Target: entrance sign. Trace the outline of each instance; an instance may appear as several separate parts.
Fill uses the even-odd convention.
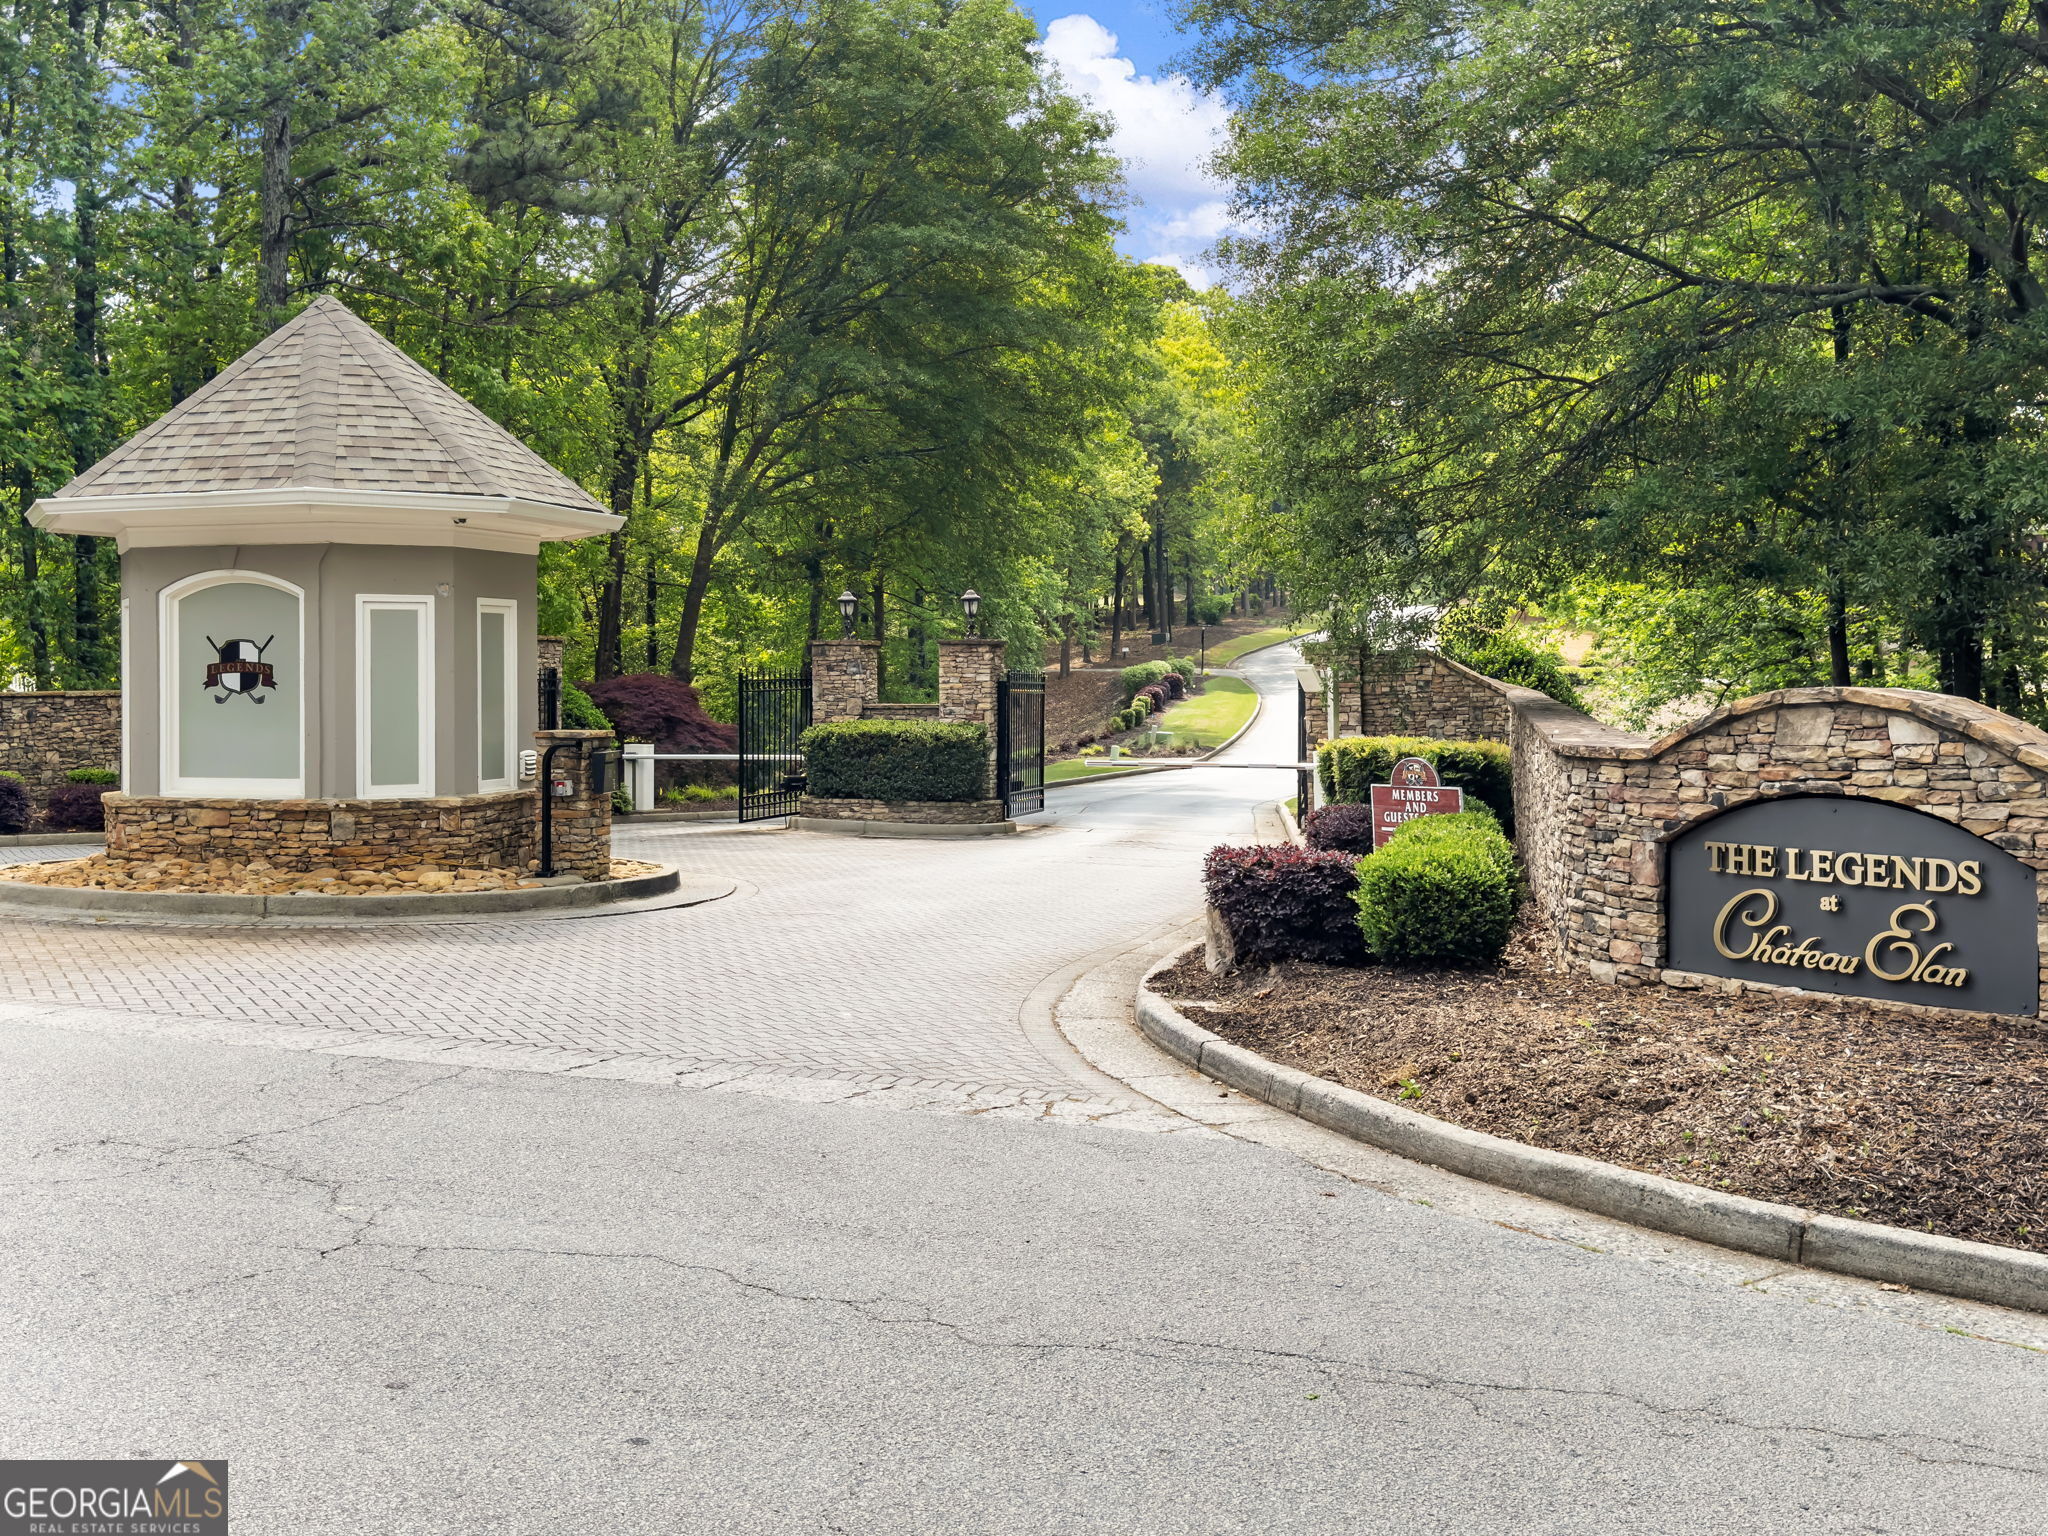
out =
[[[1997,1013],[2036,1015],[2040,988],[2035,874],[2012,854],[1944,820],[1887,802],[1847,797],[1792,796],[1742,805],[1686,831],[1669,845],[1666,866],[1666,950],[1675,969],[1817,991]]]
[[[1371,784],[1369,794],[1375,852],[1386,843],[1402,824],[1419,816],[1462,812],[1465,806],[1461,788],[1441,785],[1435,767],[1422,758],[1408,757],[1397,761],[1391,772],[1392,784]]]

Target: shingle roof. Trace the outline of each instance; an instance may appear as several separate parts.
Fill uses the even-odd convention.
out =
[[[605,510],[582,489],[358,318],[339,300],[323,295],[186,400],[58,491],[59,499],[162,493],[312,488],[511,497],[600,513]]]

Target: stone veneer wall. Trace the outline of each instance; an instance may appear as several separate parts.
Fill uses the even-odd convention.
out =
[[[525,868],[535,855],[535,792],[528,790],[474,796],[367,800],[274,800],[104,796],[109,861],[128,868],[172,858],[246,864],[259,859],[283,871],[383,869],[430,865],[440,868]]]
[[[1512,713],[1496,682],[1434,653],[1423,653],[1405,660],[1391,660],[1368,668],[1362,680],[1352,670],[1340,668],[1333,680],[1337,735],[1404,735],[1459,740],[1508,740]]]
[[[1485,714],[1468,715],[1465,684],[1476,681],[1496,696],[1511,725],[1519,848],[1534,904],[1556,933],[1565,955],[1610,982],[1733,985],[1667,969],[1664,944],[1664,845],[1692,826],[1738,804],[1780,795],[1862,796],[1918,809],[1987,839],[2037,871],[2048,869],[2048,733],[1973,701],[1908,689],[1828,687],[1774,691],[1737,701],[1657,739],[1610,728],[1533,690],[1505,684],[1430,657],[1461,674],[1454,699],[1426,721],[1428,734],[1454,739],[1500,738]],[[2044,952],[2048,949],[2048,881],[2036,881]],[[2044,1013],[2048,1013],[2048,964],[2043,967]],[[1455,721],[1470,717],[1478,728],[1459,731]]]
[[[591,793],[589,766],[593,752],[614,744],[611,731],[558,730],[535,732],[535,742],[544,763],[549,746],[563,742],[584,744],[581,750],[557,752],[553,766],[553,777],[567,779],[572,793],[565,797],[549,797],[552,820],[553,863],[556,875],[577,875],[591,881],[610,877],[613,802],[610,793]],[[549,794],[550,786],[544,781],[540,787],[543,794]]]
[[[104,691],[0,692],[0,770],[20,775],[26,782],[35,813],[40,817],[49,792],[64,781],[73,768],[121,768],[121,696],[118,690]]]
[[[136,797],[114,792],[104,797],[109,861],[130,867],[170,858],[201,859],[231,865],[263,860],[277,870],[435,868],[529,868],[539,856],[538,792],[532,789],[470,796],[364,800]],[[557,754],[553,772],[571,785],[571,795],[552,800],[555,872],[600,881],[611,874],[611,796],[588,790],[588,748]],[[609,746],[611,732],[542,731],[534,739],[542,751],[557,740]]]
[[[797,814],[801,817],[881,821],[941,825],[982,824],[999,822],[1005,818],[1003,800],[890,802],[861,798],[821,798],[801,797]]]

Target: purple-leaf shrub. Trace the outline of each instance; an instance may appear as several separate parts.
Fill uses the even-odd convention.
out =
[[[662,673],[640,673],[620,676],[585,685],[585,691],[623,739],[652,741],[663,752],[736,752],[737,734],[735,727],[715,721],[704,712],[695,688]]]
[[[104,811],[101,801],[115,786],[89,783],[66,783],[53,789],[47,802],[46,820],[52,828],[68,831],[104,831]]]
[[[1301,827],[1309,847],[1318,850],[1346,853],[1356,857],[1373,852],[1373,815],[1369,804],[1340,804],[1325,806],[1308,814]]]
[[[1366,951],[1356,918],[1356,860],[1353,855],[1280,845],[1247,847],[1220,846],[1210,851],[1203,867],[1208,900],[1228,927],[1242,960],[1258,962],[1296,959],[1336,965],[1365,964]]]
[[[26,784],[17,776],[10,773],[0,772],[0,836],[17,835],[25,831],[31,817],[31,803]]]

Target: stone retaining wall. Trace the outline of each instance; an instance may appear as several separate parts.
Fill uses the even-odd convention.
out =
[[[801,798],[797,814],[802,817],[829,819],[886,821],[939,825],[986,824],[1005,820],[1003,800],[889,802],[863,798],[822,798],[805,796]]]
[[[1425,653],[1368,667],[1362,679],[1350,670],[1341,671],[1333,692],[1337,735],[1400,735],[1457,740],[1508,740],[1512,713],[1499,684],[1440,656]]]
[[[118,690],[107,691],[0,692],[0,770],[18,774],[26,781],[34,813],[40,818],[49,794],[75,768],[121,768],[121,696]]]
[[[384,869],[430,865],[440,868],[526,868],[536,855],[536,792],[526,790],[474,796],[384,800],[278,800],[136,797],[114,792],[104,797],[109,862],[130,868],[171,858],[217,860],[231,866],[260,860],[281,871]]]
[[[1610,727],[1532,690],[1499,682],[1432,655],[1417,666],[1413,689],[1450,677],[1445,705],[1422,715],[1423,733],[1453,739],[1509,739],[1514,755],[1517,839],[1533,902],[1556,934],[1566,956],[1604,979],[1626,983],[1727,984],[1670,969],[1664,951],[1665,845],[1700,822],[1745,803],[1787,794],[1865,797],[1913,808],[1987,839],[2036,871],[2048,870],[2048,733],[1978,703],[1946,695],[1891,688],[1827,687],[1780,690],[1736,701],[1681,729],[1653,739]],[[1489,693],[1506,719],[1505,734],[1469,702],[1477,688]],[[2037,880],[2037,921],[2048,951],[2048,882]],[[2048,1001],[2048,965],[2039,976]]]

